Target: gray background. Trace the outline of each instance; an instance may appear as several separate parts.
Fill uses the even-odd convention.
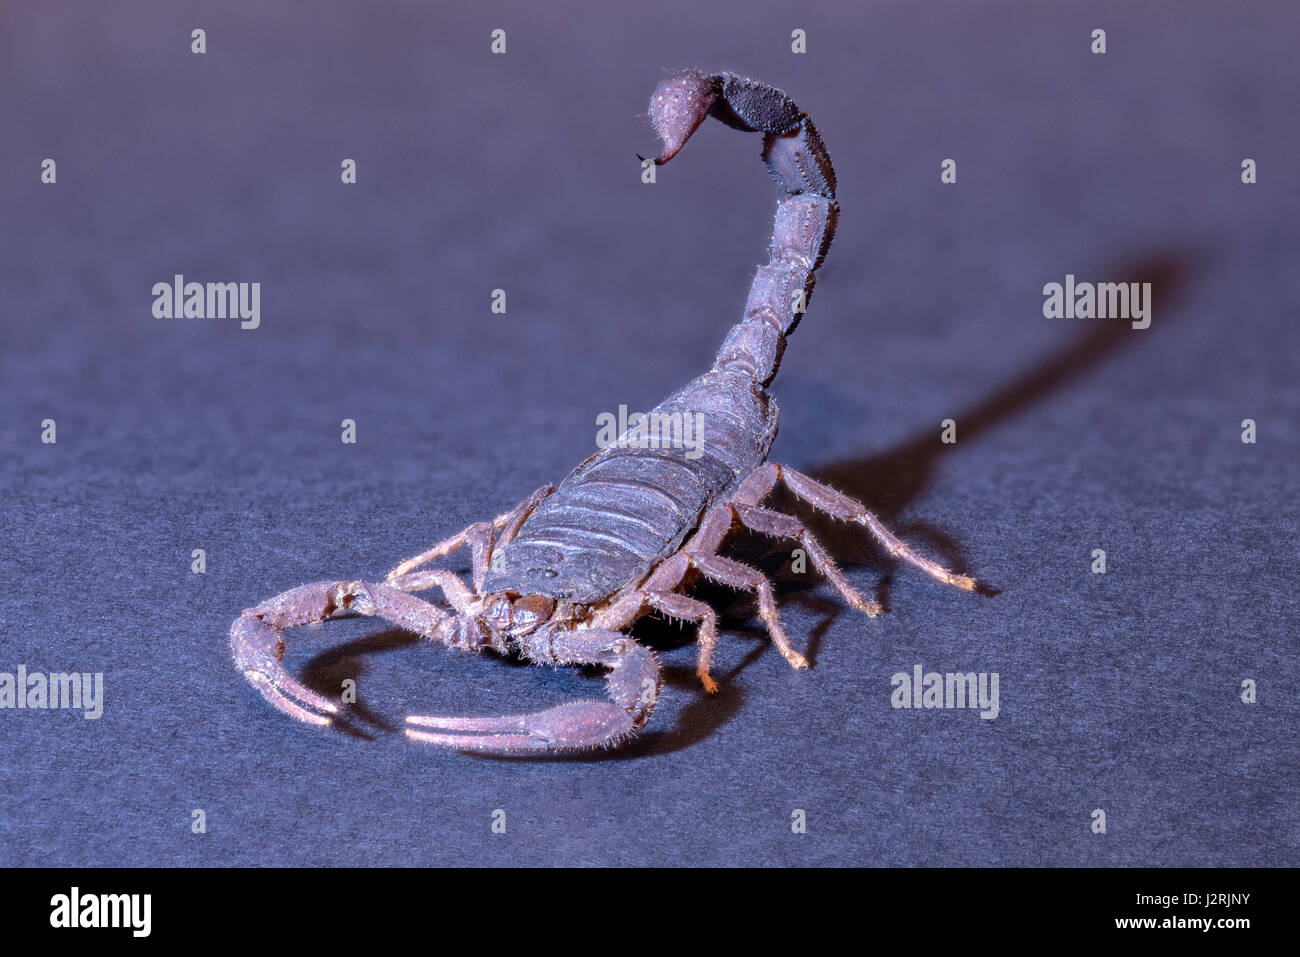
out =
[[[426,4],[22,4],[0,7],[0,318],[0,583],[0,669],[104,671],[106,715],[0,711],[0,861],[9,864],[851,863],[856,864],[1297,864],[1296,603],[1297,25],[1293,4],[706,4],[668,1],[611,9],[595,4],[478,5],[473,13]],[[374,577],[446,534],[504,509],[589,454],[599,412],[646,408],[707,366],[764,254],[774,201],[754,138],[711,123],[646,187],[633,154],[657,146],[643,114],[657,80],[682,65],[745,72],[786,89],[820,126],[840,176],[841,230],[775,388],[785,413],[774,456],[863,498],[911,540],[989,583],[996,594],[974,597],[939,587],[841,530],[825,529],[855,583],[890,606],[876,622],[846,611],[822,582],[782,572],[783,619],[815,667],[795,674],[763,637],[746,601],[710,592],[729,612],[715,664],[724,691],[709,701],[694,679],[691,633],[651,622],[638,632],[662,652],[669,687],[643,739],[615,755],[536,761],[487,760],[414,746],[395,731],[406,713],[511,713],[600,693],[593,677],[456,654],[364,620],[290,634],[289,667],[322,691],[358,677],[363,714],[353,734],[300,727],[269,708],[229,663],[226,630],[242,608],[306,580]],[[890,674],[925,668],[1000,672],[1002,716],[891,710]],[[1155,282],[1154,325],[1043,319],[1041,287],[1065,278]],[[196,281],[261,281],[263,325],[151,318],[151,286],[179,272]],[[748,555],[779,574],[789,550],[749,544]],[[488,55],[491,28],[508,29],[508,55]],[[359,184],[339,184],[342,158],[358,160]],[[938,183],[943,158],[958,160],[958,185]],[[192,27],[207,29],[208,54],[188,52]],[[39,184],[43,158],[58,160],[58,185]],[[945,417],[958,420],[957,446],[937,442]],[[58,420],[58,445],[39,444],[44,417]],[[488,312],[495,287],[509,291],[508,315]],[[1107,810],[1108,834],[1089,834],[1091,809]],[[1259,162],[1259,184],[1239,183],[1245,156]],[[339,442],[341,419],[358,421],[358,445]],[[191,549],[207,549],[208,574],[190,574]],[[1259,704],[1239,702],[1242,679],[1259,682]],[[1088,52],[1096,26],[1108,29],[1109,53]],[[508,811],[507,835],[488,834],[494,808]],[[191,809],[206,809],[208,834],[190,834]],[[790,833],[791,809],[807,810],[808,834]],[[809,53],[790,54],[793,28],[807,30]],[[1239,441],[1245,417],[1258,420],[1258,445]],[[1110,556],[1107,575],[1088,572],[1096,547]]]

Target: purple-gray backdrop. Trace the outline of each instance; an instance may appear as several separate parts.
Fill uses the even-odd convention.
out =
[[[665,0],[651,4],[478,4],[473,12],[424,4],[4,4],[0,34],[0,583],[0,670],[104,672],[105,715],[0,710],[0,861],[7,864],[462,863],[1297,864],[1297,414],[1297,19],[1295,5],[942,3],[711,5]],[[407,712],[509,713],[600,692],[593,677],[459,655],[361,620],[292,634],[288,664],[318,689],[359,679],[364,735],[298,727],[268,707],[230,666],[226,630],[242,607],[317,578],[373,577],[466,523],[498,513],[589,454],[599,412],[647,408],[707,365],[762,259],[774,201],[754,138],[712,123],[647,187],[633,154],[657,147],[643,112],[663,71],[688,66],[744,72],[786,89],[821,128],[840,176],[841,230],[775,388],[785,413],[774,456],[864,498],[907,536],[993,585],[991,598],[942,589],[845,533],[827,530],[855,582],[890,606],[875,622],[844,609],[825,585],[782,574],[783,616],[815,667],[795,674],[768,644],[744,602],[712,592],[730,611],[716,660],[723,693],[709,701],[695,682],[689,632],[646,626],[669,671],[666,696],[641,742],[608,758],[525,762],[480,759],[413,746],[396,729]],[[892,710],[890,675],[924,668],[1000,673],[1001,716]],[[261,324],[152,318],[152,285],[180,273],[193,280],[261,282]],[[1065,279],[1154,283],[1153,325],[1043,318],[1043,285]],[[507,315],[489,312],[492,289],[508,291]],[[939,444],[944,418],[957,420],[958,444]],[[358,161],[358,184],[340,183],[342,159]],[[357,445],[339,441],[342,419],[358,422]],[[507,54],[488,52],[495,27],[507,30]],[[194,27],[207,30],[207,54],[189,52]],[[957,160],[958,183],[939,183],[944,158]],[[507,834],[488,832],[493,809],[507,811]],[[1258,162],[1258,184],[1241,183],[1242,159]],[[57,160],[57,184],[40,183],[43,159]],[[1106,55],[1089,52],[1095,27],[1107,30]],[[207,550],[207,574],[190,573],[194,548]],[[791,53],[791,30],[807,31],[807,54]],[[192,810],[206,811],[207,834],[190,833]],[[792,810],[807,811],[807,834],[791,833]],[[57,421],[57,444],[39,441],[45,418]],[[1242,444],[1244,418],[1257,421],[1258,443]],[[1106,811],[1107,834],[1090,832],[1093,809]],[[1258,703],[1241,702],[1243,680],[1258,682]],[[1089,571],[1095,548],[1107,551],[1107,573]]]

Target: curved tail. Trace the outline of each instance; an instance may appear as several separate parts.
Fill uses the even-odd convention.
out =
[[[766,386],[778,370],[786,339],[803,315],[814,284],[814,270],[819,267],[833,238],[839,209],[835,197],[835,176],[828,154],[813,124],[791,99],[776,88],[730,73],[709,75],[686,70],[659,83],[651,99],[650,117],[665,146],[656,164],[666,163],[674,156],[709,114],[737,130],[764,133],[762,157],[778,189],[778,203],[770,246],[770,263],[759,268],[753,280],[742,320],[731,328],[715,359],[714,369],[742,372]]]

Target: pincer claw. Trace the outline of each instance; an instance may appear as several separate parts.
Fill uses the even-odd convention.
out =
[[[406,722],[417,727],[438,729],[432,732],[406,728],[407,736],[414,740],[464,751],[493,754],[506,754],[524,751],[572,751],[601,746],[610,746],[633,734],[638,726],[634,716],[616,704],[597,701],[573,701],[534,714],[485,718],[430,716],[408,716]],[[473,732],[468,734],[439,733],[448,731]]]
[[[332,719],[320,713],[337,714],[340,709],[333,702],[305,686],[288,674],[281,663],[285,647],[283,639],[273,627],[257,617],[245,613],[233,624],[231,632],[231,645],[236,666],[250,683],[254,685],[269,703],[297,720],[320,726],[331,724]]]

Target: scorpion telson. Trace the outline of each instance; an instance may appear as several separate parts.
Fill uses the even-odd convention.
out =
[[[861,597],[801,520],[763,505],[778,483],[822,513],[864,526],[890,553],[948,584],[971,591],[976,583],[914,552],[861,503],[786,466],[765,462],[777,430],[778,408],[766,389],[778,368],[787,336],[801,319],[818,268],[831,244],[838,214],[832,163],[812,122],[784,93],[770,86],[729,73],[685,71],[661,82],[650,101],[650,117],[665,146],[655,163],[669,162],[708,115],[742,131],[763,133],[762,156],[779,191],[768,264],[758,267],[740,322],[729,330],[711,369],[666,399],[652,414],[703,416],[709,439],[694,458],[679,448],[617,442],[592,455],[555,487],[547,485],[490,522],[478,522],[396,567],[382,582],[325,582],[297,587],[242,613],[231,629],[235,665],[272,705],[300,721],[327,726],[340,711],[339,705],[295,680],[282,666],[284,630],[346,614],[377,616],[451,647],[472,651],[490,649],[551,665],[603,665],[608,700],[574,701],[536,713],[494,718],[410,716],[406,734],[417,741],[484,753],[557,752],[616,745],[637,733],[651,716],[662,682],[652,653],[626,633],[642,616],[654,613],[698,624],[698,677],[710,694],[718,689],[709,669],[718,629],[715,610],[681,590],[701,579],[753,593],[767,631],[783,657],[795,668],[808,667],[782,629],[772,585],[764,573],[720,554],[728,539],[738,528],[798,542],[812,564],[850,605],[874,618],[881,607]],[[463,548],[471,550],[471,584],[431,563]],[[447,605],[432,604],[413,593],[439,589]]]

